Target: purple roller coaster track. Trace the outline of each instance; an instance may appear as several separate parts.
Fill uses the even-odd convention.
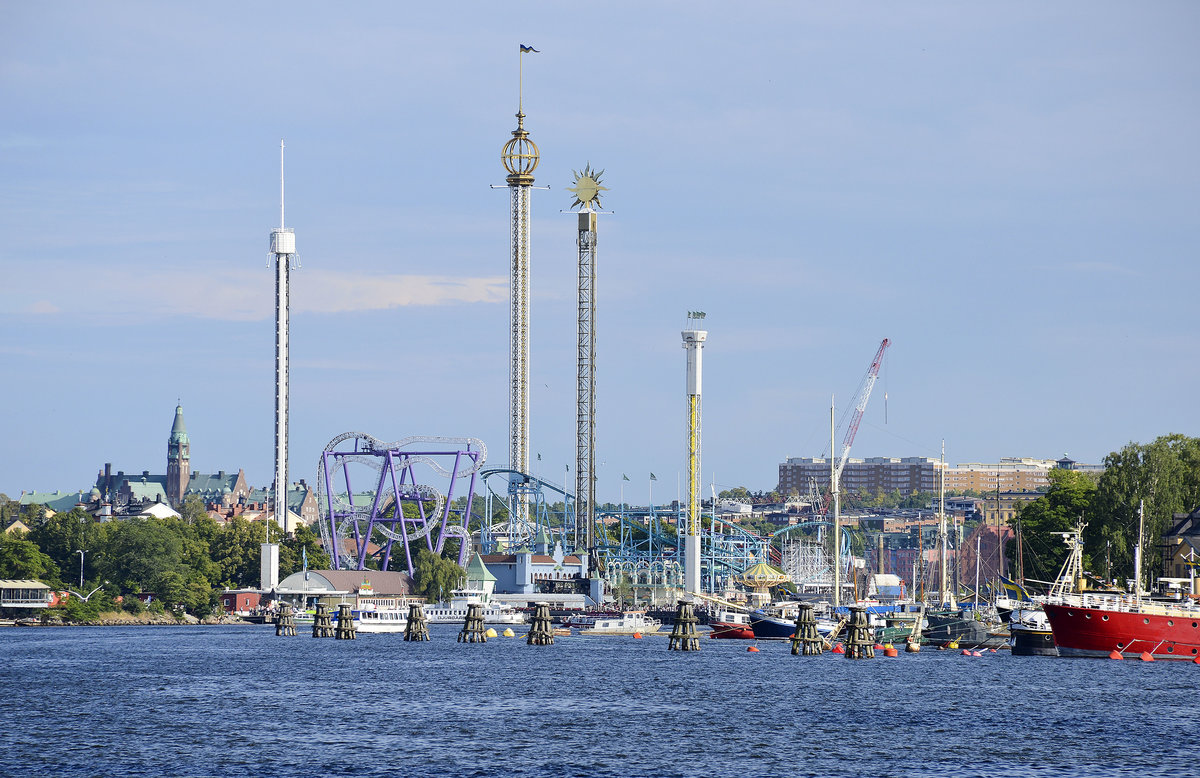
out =
[[[450,536],[460,538],[458,563],[465,564],[470,548],[469,520],[477,473],[486,460],[486,448],[482,441],[472,438],[412,437],[387,444],[365,433],[347,432],[334,438],[322,452],[317,479],[321,537],[335,569],[367,569],[368,558],[379,558],[381,570],[389,570],[397,541],[403,552],[404,571],[413,574],[413,555],[418,543],[439,554]],[[469,478],[463,508],[454,509],[456,479]],[[418,473],[434,473],[447,483],[444,493],[427,483],[418,482]]]

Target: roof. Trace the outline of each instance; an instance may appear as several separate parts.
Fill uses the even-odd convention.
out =
[[[191,472],[185,491],[185,495],[218,495],[223,494],[227,491],[232,492],[238,481],[239,473],[228,473],[224,470],[214,474],[203,474],[196,472]]]
[[[466,569],[466,578],[471,581],[494,582],[498,579],[489,571],[477,552],[472,558]]]
[[[181,515],[166,504],[161,502],[157,502],[152,504],[143,510],[137,515],[145,517],[152,517],[158,519],[164,519],[169,517],[180,518]]]
[[[23,493],[18,501],[22,505],[43,505],[56,512],[64,512],[72,510],[80,502],[86,502],[90,492],[80,491],[64,492],[60,491],[48,492],[33,492]]]
[[[769,586],[785,582],[789,580],[787,575],[781,571],[765,563],[758,563],[744,571],[739,577],[742,583],[751,586]]]
[[[0,588],[9,589],[34,589],[49,590],[51,587],[38,581],[29,579],[0,579]]]
[[[311,487],[306,486],[302,487],[294,484],[287,491],[287,507],[298,514],[301,509],[305,500],[311,491]],[[273,498],[272,491],[268,489],[251,489],[246,496],[246,500],[257,503],[269,503]]]
[[[183,417],[182,406],[178,404],[170,435],[169,442],[174,443],[187,443],[189,442]]]
[[[306,590],[314,593],[327,592],[356,592],[364,583],[368,583],[376,595],[382,596],[395,595],[406,596],[412,593],[413,581],[407,573],[391,571],[309,570],[307,582],[303,571],[288,576],[279,583],[279,590],[295,591]]]

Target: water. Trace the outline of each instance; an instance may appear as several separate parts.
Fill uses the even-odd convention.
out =
[[[1196,776],[1200,666],[1187,663],[1012,657],[1005,652],[974,659],[946,650],[857,662],[838,656],[792,657],[786,643],[760,644],[761,653],[747,653],[747,642],[704,640],[700,653],[667,652],[665,638],[569,637],[543,648],[504,638],[473,645],[455,643],[456,626],[434,625],[430,643],[404,643],[401,635],[362,635],[355,641],[276,638],[271,627],[12,628],[0,631],[0,775],[205,775],[232,776],[314,775],[697,776],[732,775],[996,776]]]

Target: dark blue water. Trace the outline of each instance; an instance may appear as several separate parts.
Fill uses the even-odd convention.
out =
[[[514,639],[494,639],[483,645],[457,644],[453,626],[436,626],[430,643],[405,643],[400,635],[363,635],[356,642],[275,637],[271,627],[12,628],[0,630],[0,775],[497,775],[696,776],[731,775],[993,776],[1200,776],[1199,666],[1189,663],[1048,659],[997,654],[975,659],[947,651],[855,662],[838,656],[792,657],[785,643],[760,644],[761,653],[747,653],[745,641],[705,641],[699,654],[667,652],[665,638],[559,638],[552,647],[532,647]]]

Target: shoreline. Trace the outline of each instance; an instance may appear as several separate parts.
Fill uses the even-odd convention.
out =
[[[178,618],[167,615],[135,615],[117,611],[100,614],[98,618],[81,621],[66,621],[59,619],[45,620],[39,619],[0,619],[0,627],[13,628],[39,628],[99,626],[105,627],[124,626],[262,626],[238,617],[225,614],[220,616],[201,619],[188,615]]]

